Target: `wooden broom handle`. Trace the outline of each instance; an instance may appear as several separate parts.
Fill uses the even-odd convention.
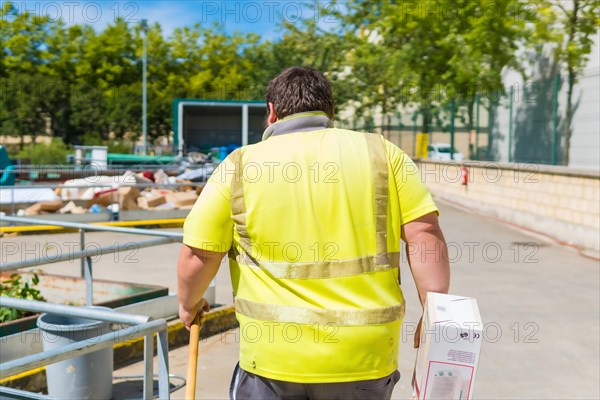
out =
[[[191,325],[190,330],[189,355],[188,361],[187,378],[185,399],[195,400],[195,394],[197,373],[198,355],[199,339],[201,327],[201,320],[200,316],[203,310],[200,310],[196,315]]]

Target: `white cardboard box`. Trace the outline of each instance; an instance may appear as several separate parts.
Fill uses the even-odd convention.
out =
[[[415,366],[415,373],[413,379],[413,397],[420,400],[468,400],[472,399],[475,379],[481,346],[483,325],[480,316],[476,300],[472,298],[434,293],[428,293],[425,306],[425,310],[421,330],[421,341]]]

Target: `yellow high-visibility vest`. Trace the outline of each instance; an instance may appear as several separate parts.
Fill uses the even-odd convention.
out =
[[[399,285],[399,223],[399,211],[391,210],[390,191],[396,188],[383,139],[380,135],[366,134],[338,129],[326,129],[271,137],[266,141],[237,150],[229,156],[233,169],[231,183],[231,211],[234,224],[233,244],[229,254],[237,317],[240,324],[240,366],[245,370],[271,379],[304,383],[342,382],[380,378],[396,371],[401,325],[404,314],[404,298]],[[294,151],[311,145],[314,151]],[[394,206],[398,206],[397,194],[392,195]],[[285,142],[287,149],[280,148]]]

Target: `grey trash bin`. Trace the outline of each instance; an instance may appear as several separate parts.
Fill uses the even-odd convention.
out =
[[[110,347],[52,364],[46,366],[47,385],[49,395],[58,399],[110,399],[112,395],[113,349]],[[67,345],[71,343],[87,340],[93,343],[97,341],[97,337],[110,332],[110,323],[87,319],[49,314],[42,314],[36,322],[41,331],[44,351]],[[108,310],[112,310],[105,307],[94,307]]]

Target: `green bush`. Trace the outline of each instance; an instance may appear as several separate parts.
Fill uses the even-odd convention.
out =
[[[132,154],[133,152],[133,143],[129,141],[125,140],[121,140],[123,141],[113,141],[108,143],[108,150],[110,153],[127,154]]]
[[[46,301],[39,291],[33,287],[39,283],[39,277],[35,272],[32,278],[28,280],[22,281],[23,276],[18,273],[10,274],[10,279],[0,282],[0,295],[20,299],[42,301]],[[18,319],[32,314],[34,314],[28,311],[13,309],[4,307],[0,307],[0,323],[2,323]]]
[[[66,164],[67,156],[71,149],[59,138],[53,138],[50,144],[42,143],[38,143],[27,146],[17,154],[17,158],[25,158],[29,159],[32,165]]]
[[[108,153],[114,153],[129,154],[133,153],[133,148],[134,144],[130,141],[125,139],[115,140],[103,140],[98,134],[94,133],[87,133],[83,135],[83,144],[89,146],[108,146]]]

